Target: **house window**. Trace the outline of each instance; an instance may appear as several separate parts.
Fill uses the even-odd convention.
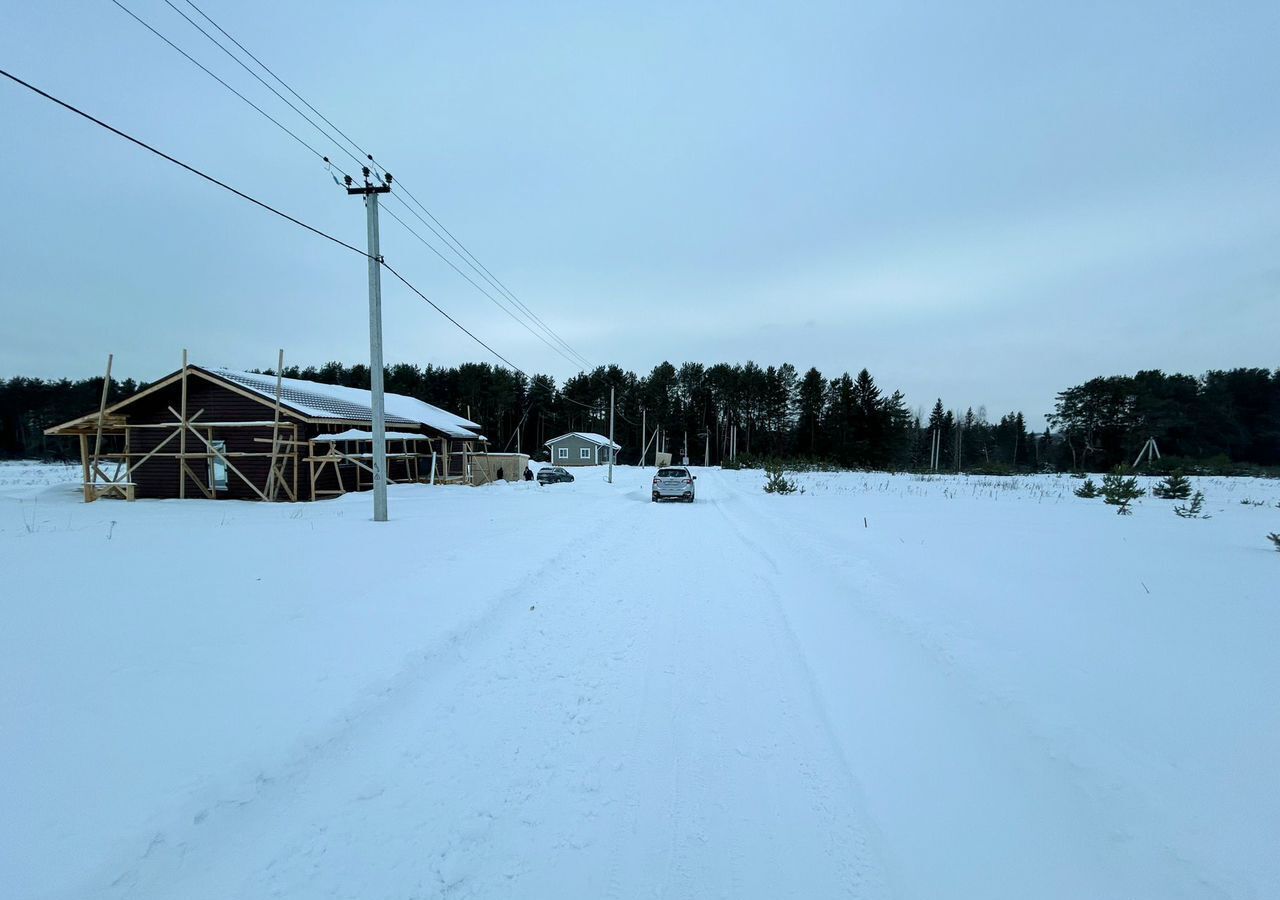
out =
[[[591,452],[590,448],[580,448],[580,458],[588,461],[591,457]]]
[[[226,460],[215,456],[209,459],[209,487],[215,491],[226,491],[228,487],[228,473]],[[211,441],[211,446],[220,453],[226,453],[226,444],[224,440]]]
[[[559,447],[558,450],[558,458],[563,459],[567,459],[569,455],[568,447]]]

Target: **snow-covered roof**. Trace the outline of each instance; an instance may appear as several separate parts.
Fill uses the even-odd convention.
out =
[[[346,431],[334,434],[323,434],[310,439],[319,442],[372,441],[373,437],[373,432],[355,429],[351,429]],[[418,433],[387,431],[384,438],[389,441],[396,440],[411,440],[418,441],[431,439],[426,435]]]
[[[281,383],[281,401],[309,418],[367,421],[372,418],[371,391],[289,378],[282,378]],[[385,420],[388,424],[401,425],[424,424],[451,437],[465,439],[478,439],[480,425],[417,399],[392,393],[384,393]],[[206,371],[274,401],[276,390],[276,376],[205,366]]]
[[[596,433],[570,432],[551,439],[545,442],[546,447],[566,438],[571,437],[576,437],[597,445],[603,447],[608,447],[612,444],[607,437]],[[620,450],[621,446],[613,442],[612,447],[616,450]]]

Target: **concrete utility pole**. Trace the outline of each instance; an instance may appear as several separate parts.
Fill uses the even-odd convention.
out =
[[[382,257],[380,253],[378,216],[378,194],[391,192],[391,173],[385,173],[381,186],[370,183],[370,169],[363,166],[364,186],[354,188],[351,176],[345,178],[348,195],[364,195],[366,204],[369,266],[369,308],[371,396],[372,400],[374,521],[387,522],[386,453],[384,391],[384,375],[380,280]]]
[[[614,415],[615,389],[611,386],[610,403],[609,432],[609,446],[608,450],[609,456],[608,481],[611,485],[613,482],[613,469],[615,452],[614,447]]]
[[[642,448],[640,462],[642,468],[646,467],[647,446],[648,446],[646,435],[646,410],[642,408],[642,421],[641,444]]]

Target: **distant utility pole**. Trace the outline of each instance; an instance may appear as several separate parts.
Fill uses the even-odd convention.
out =
[[[614,413],[615,389],[611,386],[610,401],[609,432],[609,443],[608,454],[609,458],[608,477],[608,483],[613,484],[613,469],[615,452],[614,447]]]
[[[364,186],[354,188],[351,176],[345,176],[348,195],[364,195],[366,204],[369,266],[369,308],[371,393],[372,401],[374,521],[387,522],[386,455],[384,392],[384,375],[380,280],[382,257],[380,253],[378,216],[378,194],[391,192],[392,175],[385,172],[381,186],[370,183],[370,169],[363,166]]]

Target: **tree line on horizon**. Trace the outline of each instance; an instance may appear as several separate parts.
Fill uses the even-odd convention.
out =
[[[1151,371],[1096,378],[1058,393],[1045,432],[1029,433],[1022,411],[1011,411],[990,422],[984,408],[949,409],[939,397],[929,409],[910,409],[901,391],[884,391],[866,369],[829,378],[813,367],[801,375],[794,366],[687,362],[677,366],[664,361],[642,376],[612,364],[574,375],[559,385],[549,375],[525,375],[486,363],[420,367],[406,362],[386,367],[385,390],[417,398],[473,419],[490,438],[490,450],[520,450],[538,456],[547,440],[568,431],[608,432],[610,388],[616,392],[615,433],[623,463],[639,460],[643,426],[652,460],[654,429],[660,429],[664,448],[678,458],[686,447],[692,463],[726,461],[734,429],[739,461],[779,460],[866,469],[927,470],[936,454],[940,471],[1103,471],[1132,462],[1150,437],[1172,464],[1206,462],[1216,465],[1280,466],[1280,369],[1243,368],[1211,371],[1199,377]],[[15,458],[70,458],[77,452],[69,440],[45,437],[43,429],[97,409],[103,378],[46,380],[16,376],[0,384],[0,456]],[[330,362],[318,367],[285,367],[285,377],[368,389],[369,367]],[[143,382],[113,379],[107,396],[112,403],[146,386]]]

